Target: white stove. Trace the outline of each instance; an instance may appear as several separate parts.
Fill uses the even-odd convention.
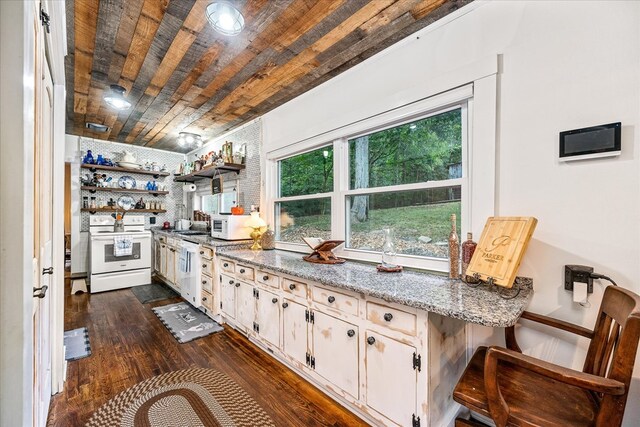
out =
[[[91,293],[106,291],[151,283],[151,232],[144,229],[145,223],[144,216],[124,215],[124,232],[114,232],[115,219],[110,215],[91,215],[90,220],[90,248],[91,260],[90,265]],[[130,250],[122,252],[114,249],[122,240],[129,240]]]

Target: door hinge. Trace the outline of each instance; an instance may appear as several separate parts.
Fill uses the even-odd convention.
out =
[[[40,12],[40,19],[42,24],[45,28],[47,33],[50,33],[50,17],[41,7]]]
[[[315,320],[315,316],[314,312],[310,311],[310,314],[309,319],[310,323],[314,324]]]
[[[413,355],[413,369],[415,370],[417,369],[419,373],[421,370],[421,356],[414,352]]]
[[[420,417],[416,417],[416,415],[414,414],[412,414],[412,427],[420,427]]]
[[[253,328],[254,332],[259,333],[259,325],[255,322],[253,322]]]
[[[310,364],[310,354],[307,352],[305,356],[306,356],[306,365],[309,366]]]
[[[309,310],[305,309],[305,320],[308,324],[309,320]]]
[[[222,302],[220,302],[220,309],[222,309],[223,305],[222,306]]]
[[[310,358],[310,367],[313,369],[315,369],[315,358],[316,357],[312,356]]]
[[[257,289],[255,289],[255,295],[256,299],[259,299],[259,290]]]

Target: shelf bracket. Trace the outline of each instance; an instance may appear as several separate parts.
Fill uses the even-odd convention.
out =
[[[88,212],[92,215],[96,213],[98,211],[92,210],[91,210]]]

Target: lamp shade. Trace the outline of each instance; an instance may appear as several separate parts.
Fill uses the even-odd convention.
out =
[[[248,227],[255,228],[260,228],[266,226],[266,222],[261,218],[260,217],[258,211],[253,211],[255,212],[251,212],[251,215],[246,224]]]

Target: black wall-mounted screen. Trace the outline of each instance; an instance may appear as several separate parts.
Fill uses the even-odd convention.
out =
[[[574,130],[566,131],[560,133],[560,146],[559,155],[561,159],[568,160],[573,157],[595,155],[592,157],[599,157],[596,155],[609,153],[612,155],[619,154],[621,149],[621,122]]]

